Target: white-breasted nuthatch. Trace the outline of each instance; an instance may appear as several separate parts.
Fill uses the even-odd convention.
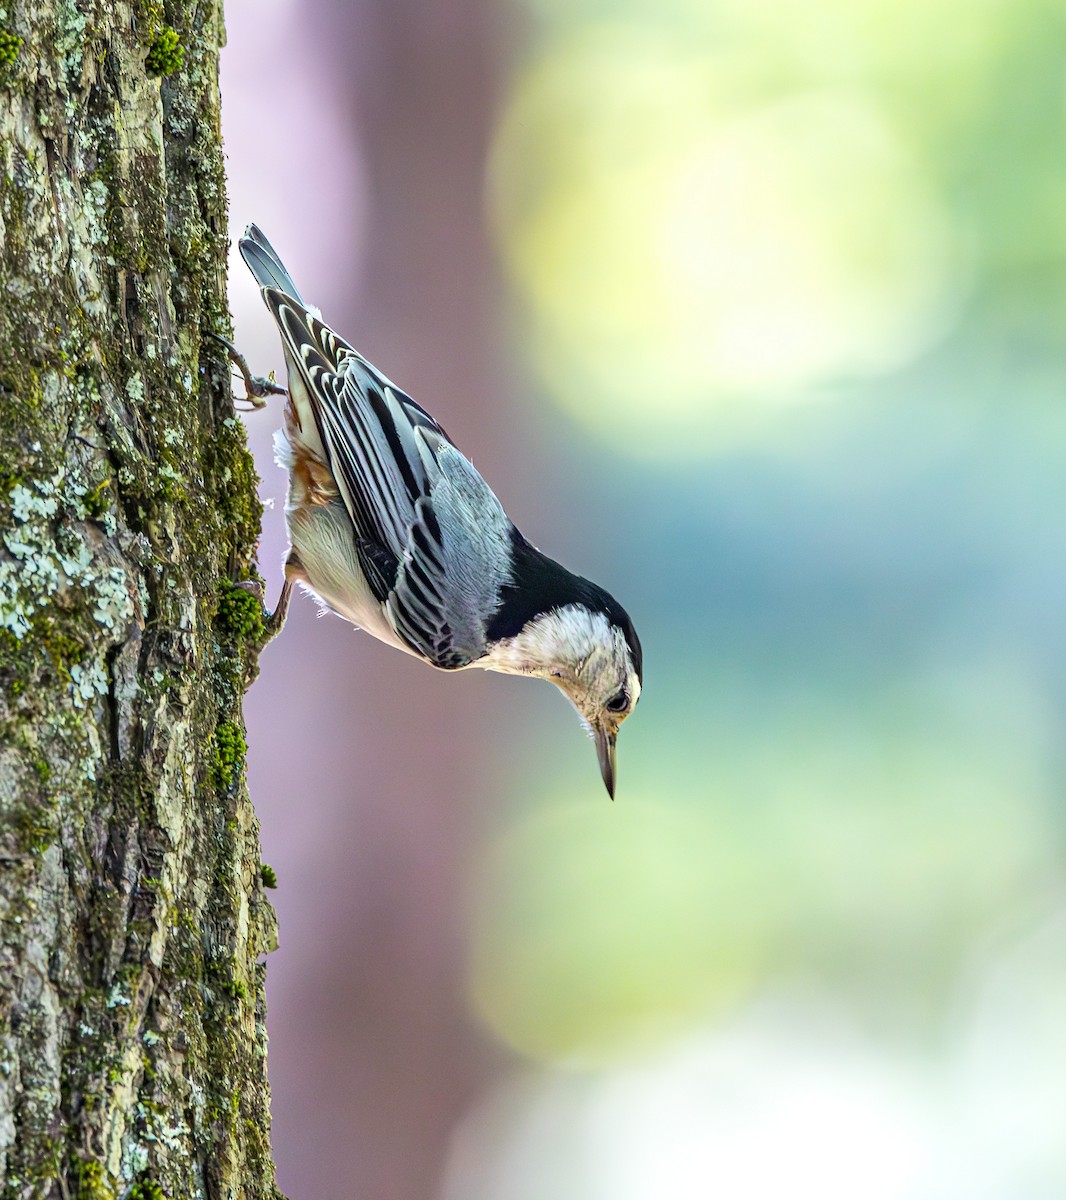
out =
[[[642,650],[629,615],[606,591],[547,557],[523,538],[477,470],[431,416],[319,319],[318,311],[307,306],[266,236],[252,224],[240,241],[240,249],[280,330],[289,380],[283,427],[276,435],[277,458],[291,476],[285,512],[290,542],[281,597],[268,623],[271,635],[283,624],[294,582],[299,582],[329,609],[383,641],[446,671],[473,667],[549,679],[565,693],[594,737],[604,784],[614,797],[617,730],[638,702],[642,684]],[[242,356],[226,343],[245,377],[249,398],[259,408],[265,394],[287,390],[251,374]]]

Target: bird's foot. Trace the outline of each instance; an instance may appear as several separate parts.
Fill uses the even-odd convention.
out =
[[[218,334],[211,332],[209,336],[224,346],[231,361],[239,370],[243,378],[246,390],[245,399],[249,406],[248,412],[265,407],[267,395],[286,395],[288,390],[277,383],[272,372],[268,377],[257,376],[252,373],[245,356],[227,339]]]
[[[239,582],[235,586],[250,593],[260,604],[263,627],[263,632],[257,643],[257,649],[262,649],[280,633],[286,619],[292,592],[292,581],[286,577],[277,603],[272,613],[266,609],[263,585],[257,580],[248,580]]]

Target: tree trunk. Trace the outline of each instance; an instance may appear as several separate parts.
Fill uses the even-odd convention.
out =
[[[274,913],[265,898],[256,824],[244,784],[241,697],[254,672],[261,615],[255,598],[232,584],[252,574],[260,513],[241,423],[234,418],[227,363],[209,331],[227,332],[225,186],[219,133],[218,52],[223,36],[220,1],[0,0],[0,1031],[0,1197],[80,1198],[277,1197],[270,1155],[261,956],[275,943]]]

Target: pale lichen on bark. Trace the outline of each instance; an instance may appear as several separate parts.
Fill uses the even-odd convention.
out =
[[[229,327],[224,292],[227,235],[216,73],[223,32],[220,1],[0,0],[0,1197],[275,1197],[268,1133],[262,957],[275,943],[274,917],[263,893],[256,823],[244,785],[240,699],[254,669],[259,609],[233,582],[252,573],[259,517],[254,473],[232,405],[225,357],[205,334]]]

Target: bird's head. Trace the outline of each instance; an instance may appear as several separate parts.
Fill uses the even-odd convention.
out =
[[[610,795],[614,796],[616,777],[616,747],[619,727],[635,708],[641,692],[639,643],[636,644],[636,657],[623,628],[613,623],[602,614],[584,612],[578,619],[581,624],[589,622],[584,653],[564,661],[550,671],[549,677],[564,693],[574,706],[594,739],[603,781]]]
[[[515,655],[511,665],[496,668],[546,678],[560,688],[571,702],[594,739],[604,783],[613,799],[616,777],[616,748],[618,729],[637,704],[642,687],[642,658],[639,640],[627,615],[605,592],[590,604],[575,602],[538,616],[527,624],[510,646]]]

